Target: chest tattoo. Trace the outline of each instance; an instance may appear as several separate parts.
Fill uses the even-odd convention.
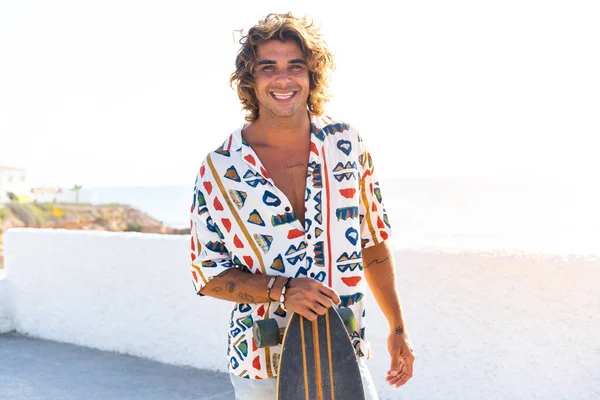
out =
[[[305,165],[305,163],[300,161],[299,161],[292,165],[288,164],[284,164],[284,168],[288,169],[292,168],[301,167]]]

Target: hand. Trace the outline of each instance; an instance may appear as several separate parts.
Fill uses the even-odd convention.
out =
[[[394,329],[390,334],[388,338],[388,349],[391,359],[391,365],[390,369],[387,373],[386,381],[392,386],[398,387],[404,385],[413,375],[413,366],[415,358],[410,339],[407,334],[401,326]]]
[[[296,278],[290,281],[290,286],[285,293],[285,306],[286,310],[292,311],[301,315],[311,321],[314,321],[319,315],[323,315],[328,311],[326,310],[335,304],[339,304],[341,300],[335,291],[328,286],[323,284],[316,280],[311,278]]]

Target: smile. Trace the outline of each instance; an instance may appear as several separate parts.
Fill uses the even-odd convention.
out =
[[[291,92],[270,92],[271,96],[279,100],[287,100],[294,96],[297,93],[293,91],[289,91]]]

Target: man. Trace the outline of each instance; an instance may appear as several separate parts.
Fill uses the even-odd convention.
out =
[[[386,241],[390,232],[371,158],[357,132],[347,124],[323,116],[323,107],[328,98],[328,78],[333,66],[332,56],[317,29],[306,18],[296,18],[289,14],[271,14],[249,30],[236,59],[236,70],[231,77],[247,115],[247,123],[237,130],[204,160],[197,177],[191,215],[191,249],[193,281],[198,294],[235,302],[230,321],[228,352],[228,368],[238,399],[274,399],[277,370],[281,347],[256,348],[251,329],[254,321],[273,317],[283,328],[293,311],[312,321],[335,304],[351,308],[357,321],[357,330],[350,335],[358,358],[367,398],[376,399],[377,395],[364,361],[371,353],[366,339],[364,295],[367,283],[391,326],[387,341],[392,363],[385,380],[398,388],[412,377],[414,356],[401,310],[391,249]]]

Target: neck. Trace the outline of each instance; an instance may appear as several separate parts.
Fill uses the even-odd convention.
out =
[[[295,115],[289,118],[270,118],[262,115],[254,122],[244,129],[245,138],[247,141],[262,145],[279,146],[289,147],[289,145],[303,143],[302,138],[308,138],[310,134],[310,117],[308,111],[300,115]]]

